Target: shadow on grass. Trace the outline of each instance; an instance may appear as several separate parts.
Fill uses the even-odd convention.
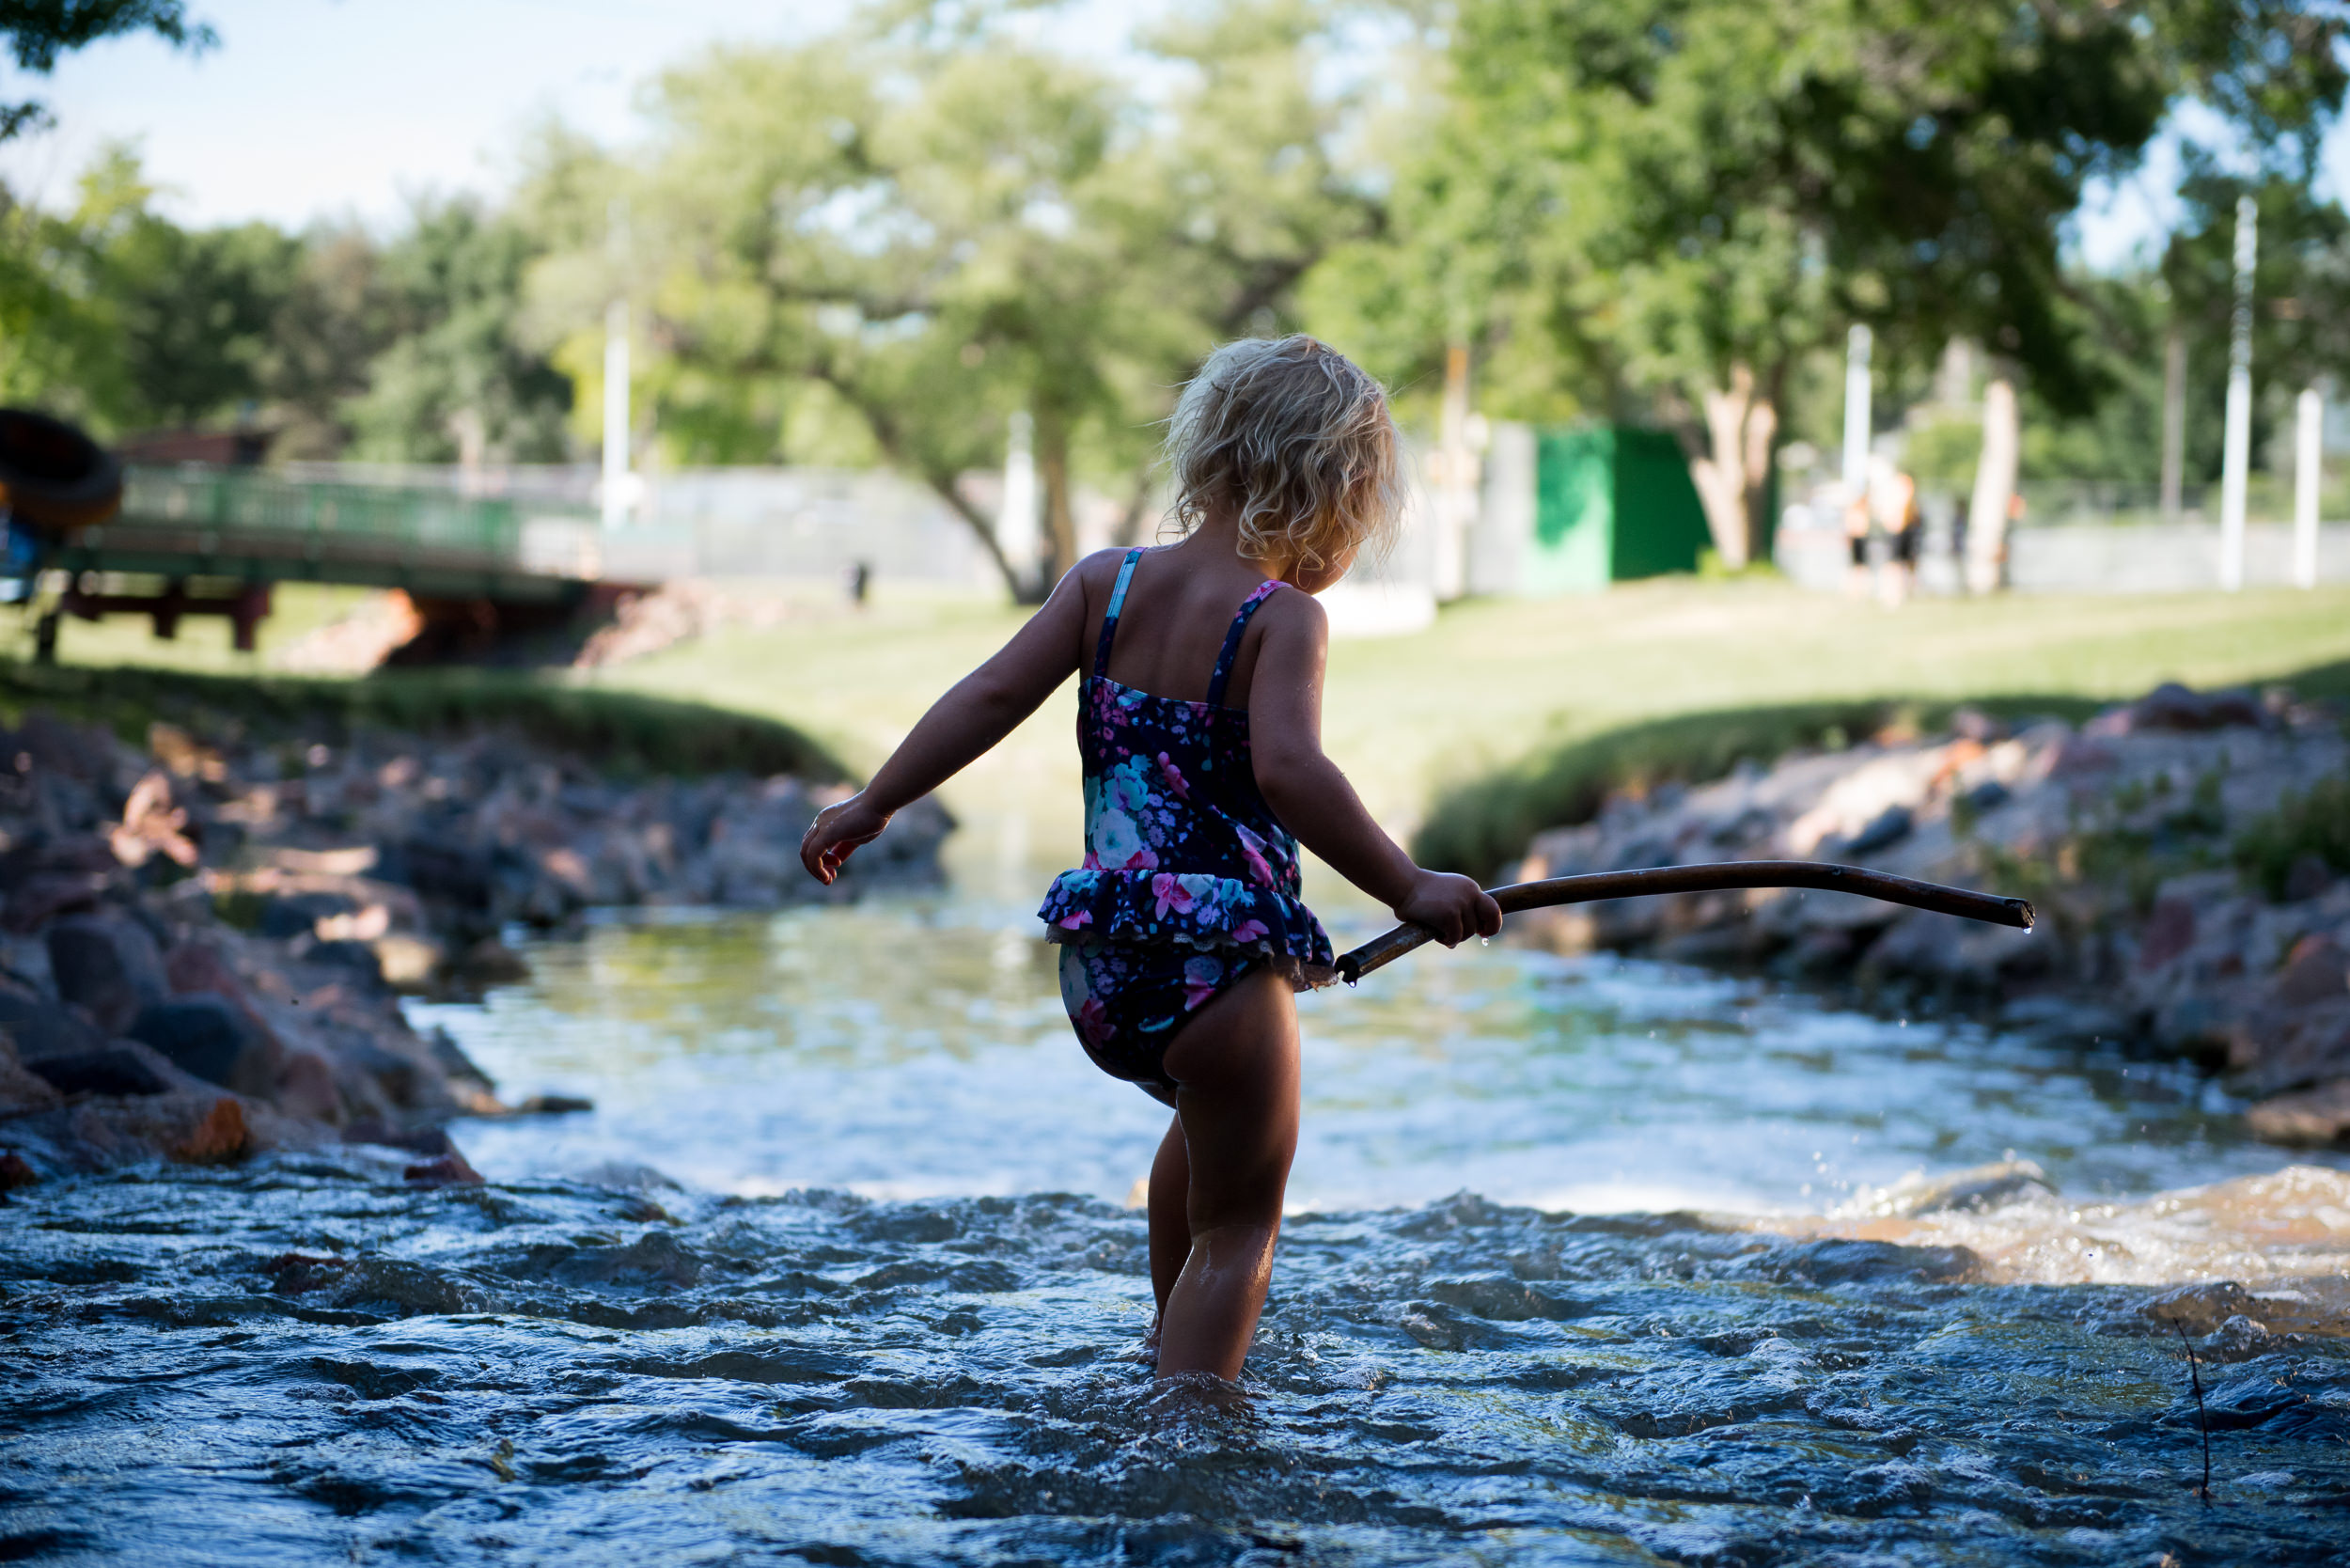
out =
[[[1744,761],[1765,767],[1797,749],[1838,749],[1886,731],[1927,733],[1945,729],[1957,710],[1971,709],[2009,723],[2049,716],[2077,724],[2110,704],[2109,700],[2072,695],[2014,694],[1930,700],[1888,698],[1817,702],[1698,712],[1628,725],[1572,740],[1497,772],[1450,788],[1437,797],[1411,846],[1420,864],[1490,880],[1542,830],[1590,822],[1610,793],[1672,782],[1698,784],[1724,777]],[[2350,660],[2311,667],[2277,681],[2305,698],[2350,701]]]
[[[0,660],[0,709],[12,724],[32,707],[108,728],[133,744],[144,745],[150,723],[170,723],[208,739],[334,741],[368,727],[436,737],[504,729],[548,746],[582,755],[617,775],[789,774],[818,781],[845,780],[848,772],[827,749],[779,721],[702,705],[549,682],[520,673],[462,669],[392,672],[348,680],[203,674],[137,667],[39,666]]]

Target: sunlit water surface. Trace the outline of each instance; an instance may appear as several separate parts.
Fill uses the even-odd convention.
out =
[[[594,1113],[456,1128],[488,1186],[415,1193],[383,1151],[277,1157],[228,1171],[139,1171],[31,1189],[0,1214],[0,1560],[189,1561],[899,1562],[2350,1562],[2349,1174],[2244,1140],[2231,1105],[2185,1069],[2036,1045],[1968,1024],[1864,1015],[1747,980],[1494,947],[1419,954],[1364,985],[1306,999],[1306,1121],[1273,1295],[1242,1391],[1214,1402],[1153,1393],[1138,1347],[1150,1307],[1140,1214],[1127,1206],[1166,1113],[1089,1068],[1071,1039],[1026,904],[939,896],[764,917],[616,919],[532,951],[535,978],[475,1006],[416,1009],[454,1032],[509,1092],[589,1094]],[[2055,1186],[1975,1211],[1899,1217],[1888,1186],[2008,1157],[2036,1161]],[[2200,1498],[2202,1452],[2182,1329],[2201,1360],[2213,1490]]]

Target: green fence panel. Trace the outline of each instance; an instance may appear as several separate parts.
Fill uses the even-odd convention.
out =
[[[1533,596],[1599,591],[1611,582],[1696,570],[1711,538],[1679,443],[1668,432],[1636,428],[1586,425],[1537,431],[1535,525],[1521,576],[1520,591]]]
[[[1596,427],[1572,427],[1537,431],[1536,501],[1533,534],[1522,564],[1520,592],[1533,596],[1600,591],[1608,584],[1614,525],[1613,431]]]
[[[1614,432],[1614,526],[1610,562],[1610,578],[1621,581],[1697,570],[1701,553],[1711,545],[1711,536],[1679,442],[1667,431],[1622,428]]]

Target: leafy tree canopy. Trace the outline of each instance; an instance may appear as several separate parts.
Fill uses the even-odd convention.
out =
[[[43,76],[53,71],[59,57],[107,37],[150,31],[178,47],[201,51],[217,45],[217,36],[208,24],[189,21],[185,0],[0,0],[0,37],[18,70]],[[0,102],[0,141],[47,122],[46,109],[39,101]]]
[[[2049,407],[2083,412],[2099,389],[2059,250],[2060,230],[2091,179],[2128,167],[2182,97],[2198,96],[2230,113],[2265,156],[2303,163],[2343,93],[2341,8],[2289,0],[2177,0],[2139,6],[1994,0],[1465,0],[1452,39],[1449,114],[1401,182],[1393,274],[1409,282],[1372,301],[1400,340],[1450,334],[1536,360],[1594,409],[1648,412],[1682,431],[1723,554],[1740,559],[1759,518],[1778,410],[1796,365],[1857,321],[1872,323],[1888,353],[1929,359],[1950,336],[1973,337],[2024,370]],[[1427,284],[1448,274],[1470,285],[1449,292]]]

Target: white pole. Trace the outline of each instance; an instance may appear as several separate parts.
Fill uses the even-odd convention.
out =
[[[2239,591],[2244,584],[2246,515],[2252,391],[2250,371],[2253,276],[2257,247],[2256,205],[2249,195],[2238,198],[2234,249],[2235,287],[2224,434],[2219,579],[2223,590]]]
[[[1002,494],[996,525],[997,545],[1025,586],[1032,582],[1037,573],[1042,543],[1040,521],[1040,494],[1033,455],[1033,417],[1027,410],[1016,410],[1010,416]]]
[[[603,372],[602,522],[606,529],[619,528],[627,523],[633,499],[630,466],[630,379],[629,308],[625,299],[615,299],[607,308]]]
[[[2313,589],[2317,581],[2317,554],[2323,431],[2323,396],[2314,386],[2300,392],[2296,406],[2295,514],[2292,579],[2295,587]]]
[[[1841,480],[1848,499],[1865,494],[1868,478],[1868,460],[1872,428],[1871,400],[1872,396],[1871,364],[1872,338],[1870,327],[1857,322],[1849,328],[1846,369]]]

